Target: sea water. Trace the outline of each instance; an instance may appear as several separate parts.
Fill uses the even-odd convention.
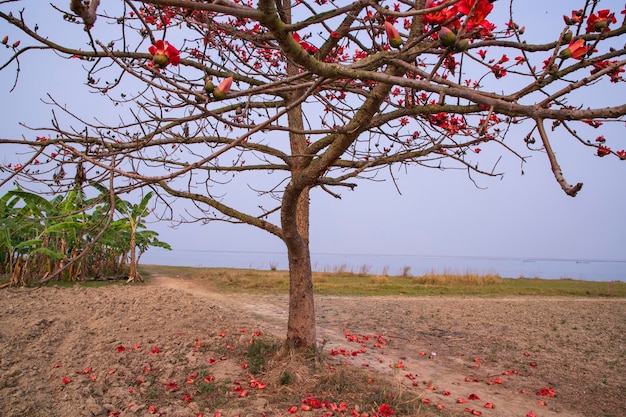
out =
[[[444,256],[377,254],[346,254],[312,253],[312,265],[314,271],[327,272],[341,271],[358,273],[419,276],[429,273],[477,274],[481,275],[492,274],[505,278],[533,278],[556,279],[566,278],[595,281],[626,281],[626,260],[529,258],[493,257]],[[159,248],[151,248],[141,257],[141,263],[177,266],[243,268],[266,270],[273,269],[284,270],[288,269],[287,254],[282,252],[240,252],[232,251],[176,250],[169,251]]]

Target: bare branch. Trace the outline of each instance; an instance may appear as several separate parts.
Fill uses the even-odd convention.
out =
[[[556,156],[552,148],[548,137],[544,127],[542,119],[536,119],[536,124],[550,163],[554,175],[556,180],[566,194],[572,197],[576,196],[578,192],[582,189],[583,183],[578,183],[574,186],[570,185],[565,179],[561,168],[557,161]]]

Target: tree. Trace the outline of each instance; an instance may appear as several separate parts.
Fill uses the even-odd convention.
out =
[[[72,0],[71,12],[60,6],[52,6],[76,36],[70,41],[47,29],[54,16],[36,24],[28,17],[32,6],[0,14],[6,22],[21,31],[19,40],[4,38],[9,55],[1,69],[19,68],[23,54],[49,52],[85,67],[87,89],[110,98],[115,118],[100,114],[90,119],[50,98],[54,110],[52,126],[40,129],[33,138],[0,141],[32,147],[32,158],[9,168],[5,182],[17,177],[36,181],[57,180],[56,187],[68,187],[74,180],[57,175],[84,165],[83,175],[95,183],[114,177],[116,194],[150,187],[166,205],[177,199],[193,200],[198,212],[181,214],[183,221],[224,221],[255,226],[280,238],[287,247],[290,275],[289,314],[286,345],[299,349],[315,344],[315,321],[309,239],[309,195],[317,187],[339,198],[342,187],[355,188],[359,180],[373,179],[391,165],[465,170],[471,180],[474,175],[498,176],[496,153],[511,155],[523,164],[529,151],[545,152],[557,183],[573,198],[583,185],[567,183],[551,145],[551,136],[565,133],[596,155],[626,158],[626,151],[613,151],[593,129],[602,129],[605,122],[620,120],[626,113],[626,106],[619,97],[596,107],[586,105],[583,96],[600,83],[623,83],[626,25],[616,20],[625,11],[611,9],[608,1],[583,0],[553,23],[563,28],[557,38],[530,43],[509,2],[510,19],[497,25],[488,20],[495,7],[507,8],[507,3],[484,0],[392,2],[361,0],[339,5],[325,0],[291,2],[284,0],[228,1],[150,0],[84,4]],[[234,190],[253,192],[254,202],[235,205]],[[523,130],[522,140],[507,133]],[[261,172],[273,173],[271,185]]]

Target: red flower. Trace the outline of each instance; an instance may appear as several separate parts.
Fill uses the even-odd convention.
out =
[[[438,25],[448,20],[456,14],[456,11],[451,7],[437,11],[428,13],[422,16],[422,23],[434,25]],[[427,9],[439,6],[442,2],[436,2],[432,0],[427,0],[426,5],[425,5]],[[459,24],[458,20],[454,22],[453,21],[452,25]]]
[[[378,411],[381,416],[387,417],[395,414],[394,410],[393,410],[389,404],[385,403],[380,406]]]
[[[571,40],[568,47],[560,52],[560,58],[565,59],[572,58],[580,60],[588,51],[589,47],[585,46],[585,41],[581,38],[575,40]]]
[[[294,40],[299,43],[301,47],[311,55],[313,55],[318,52],[318,48],[311,44],[305,41],[301,41],[300,35],[297,32],[292,35]]]
[[[610,148],[602,145],[600,145],[597,150],[597,154],[599,157],[603,157],[610,154],[611,152]]]
[[[456,11],[468,16],[471,10],[478,1],[478,4],[469,19],[469,22],[474,24],[478,26],[482,25],[486,18],[493,9],[493,4],[488,0],[462,0],[453,6]]]
[[[610,31],[609,27],[608,27],[610,23],[616,23],[617,21],[613,12],[612,14],[609,9],[599,10],[597,14],[590,15],[587,21],[586,33],[595,32],[606,32]]]
[[[180,55],[178,50],[173,46],[166,41],[161,40],[157,40],[154,45],[150,46],[148,49],[149,52],[153,57],[152,65],[158,68],[165,68],[169,64],[176,66],[180,63]]]
[[[571,17],[567,17],[565,14],[563,17],[564,21],[566,25],[572,25],[577,24],[581,22],[583,17],[583,10],[581,9],[579,10],[572,10],[571,15]]]
[[[539,390],[536,394],[539,396],[543,396],[554,397],[556,396],[556,394],[553,388],[549,387]]]
[[[120,353],[125,351],[125,347],[123,345],[119,345],[118,347],[117,345],[117,352],[121,352]]]
[[[626,150],[620,150],[622,151],[617,151],[616,153],[619,158],[623,160],[626,159]]]
[[[69,384],[71,382],[70,378],[66,377],[63,377],[62,379],[62,383],[65,385]]]
[[[469,401],[470,400],[480,400],[480,397],[477,395],[473,393],[468,396]]]
[[[624,66],[622,65],[611,70],[608,74],[610,78],[610,81],[614,83],[618,82],[623,79],[620,74],[624,72]],[[594,74],[617,63],[617,61],[601,61],[593,64],[593,69],[591,70],[591,74]]]

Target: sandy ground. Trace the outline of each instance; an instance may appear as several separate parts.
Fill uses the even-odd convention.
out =
[[[232,352],[259,335],[280,340],[286,331],[286,296],[246,296],[215,293],[200,281],[156,276],[144,285],[116,285],[104,288],[54,288],[2,290],[0,298],[0,416],[234,416],[291,415],[283,403],[278,403],[271,397],[271,379],[265,390]],[[321,297],[316,298],[320,346],[329,363],[347,363],[378,376],[391,378],[399,389],[413,390],[421,395],[425,412],[437,412],[435,404],[445,408],[445,415],[471,415],[472,409],[486,416],[569,416],[626,416],[626,299],[514,297],[504,298],[448,297]],[[210,403],[208,391],[215,386],[223,387],[225,401]],[[301,416],[318,415],[300,411]]]

